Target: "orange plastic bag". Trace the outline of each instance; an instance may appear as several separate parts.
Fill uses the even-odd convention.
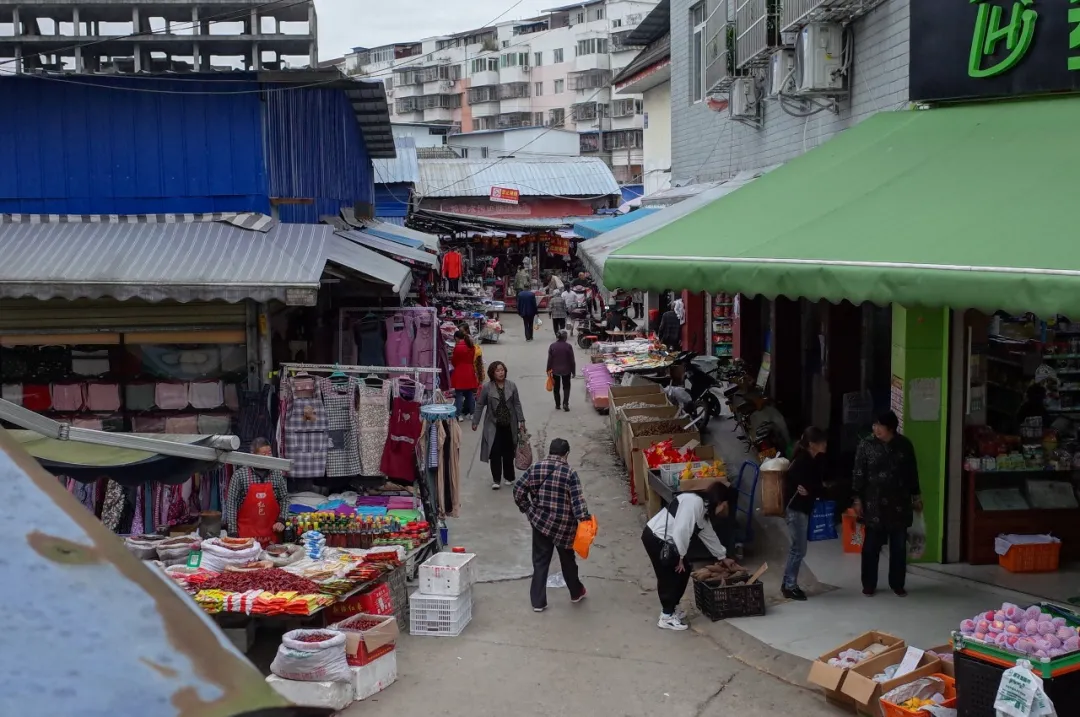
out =
[[[595,516],[592,516],[587,520],[579,522],[574,541],[573,546],[575,552],[580,558],[584,560],[588,559],[591,546],[598,532],[598,524]]]
[[[548,371],[545,386],[546,391],[552,392],[554,387],[554,381],[553,376],[551,371]]]

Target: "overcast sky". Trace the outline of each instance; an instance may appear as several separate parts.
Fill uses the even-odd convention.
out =
[[[326,60],[342,56],[356,46],[374,47],[391,43],[412,41],[436,35],[459,32],[484,26],[512,6],[517,0],[315,0],[319,21],[319,59]],[[512,20],[537,15],[541,9],[567,4],[562,0],[525,0],[499,20]]]

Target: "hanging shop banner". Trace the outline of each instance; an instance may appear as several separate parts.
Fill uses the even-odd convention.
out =
[[[498,203],[518,205],[520,198],[520,190],[494,186],[490,189],[490,201]]]
[[[553,238],[548,240],[547,247],[550,254],[566,256],[570,254],[570,240],[566,238]]]
[[[1080,91],[1080,0],[910,0],[910,55],[909,82],[910,100],[917,101],[1025,96],[1057,92]]]

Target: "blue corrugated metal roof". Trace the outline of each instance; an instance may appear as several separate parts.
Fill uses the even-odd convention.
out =
[[[376,159],[372,161],[374,172],[374,182],[383,184],[406,183],[416,183],[419,179],[419,170],[415,140],[413,137],[395,137],[394,142],[397,155],[396,159]]]
[[[599,219],[580,221],[573,225],[574,233],[585,239],[590,239],[623,225],[631,223],[659,210],[659,208],[643,208],[621,215]]]
[[[436,236],[401,226],[392,225],[378,220],[366,220],[363,231],[378,237],[403,244],[412,247],[422,247],[430,251],[438,251],[439,242]]]
[[[412,185],[401,183],[395,184],[376,184],[374,188],[374,200],[376,217],[383,219],[387,217],[403,218],[408,215],[409,206],[408,202],[411,195]]]
[[[417,184],[417,193],[422,197],[442,197],[489,196],[492,186],[516,189],[524,196],[559,196],[582,197],[619,195],[620,191],[611,171],[601,159],[594,157],[530,157],[526,158],[480,159],[423,159],[419,160],[420,180]]]

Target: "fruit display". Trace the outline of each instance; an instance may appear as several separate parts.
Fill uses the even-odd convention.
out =
[[[986,611],[960,623],[960,632],[965,638],[985,643],[1024,656],[1039,658],[1054,658],[1080,651],[1080,634],[1077,627],[1069,625],[1065,618],[1043,613],[1038,606],[1023,608],[1011,603],[1004,603],[1000,609]]]
[[[679,480],[707,479],[708,478],[726,478],[726,468],[723,462],[719,460],[715,460],[695,467],[694,464],[687,464],[687,466],[679,475]]]

